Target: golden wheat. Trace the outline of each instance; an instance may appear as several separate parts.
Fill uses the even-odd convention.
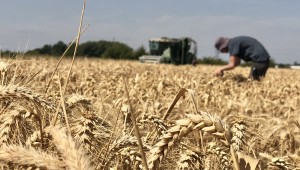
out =
[[[9,86],[0,85],[0,99],[3,100],[8,100],[12,101],[17,100],[22,100],[24,99],[30,103],[32,103],[37,106],[46,107],[44,108],[54,109],[54,108],[53,104],[50,103],[44,99],[43,99],[41,95],[36,93],[29,89],[28,88],[16,85],[7,85]]]
[[[86,154],[84,149],[77,143],[73,139],[70,135],[67,135],[66,131],[60,128],[56,127],[51,127],[49,131],[49,132],[53,138],[53,141],[58,150],[60,151],[63,157],[65,162],[68,169],[75,170],[91,170],[93,169],[90,162],[89,156]]]
[[[14,136],[18,136],[19,139],[20,137],[22,132],[19,132],[21,131],[22,127],[16,125],[24,123],[26,119],[31,117],[35,114],[32,114],[21,107],[19,106],[12,106],[7,109],[9,110],[0,115],[0,146],[15,142],[17,141],[16,137]],[[31,122],[31,124],[34,124],[34,122]],[[18,132],[20,133],[18,134],[17,134]]]
[[[214,143],[209,143],[208,146],[207,153],[216,154],[217,157],[220,163],[222,170],[229,170],[231,166],[230,159],[228,157],[229,153],[228,152],[228,147],[226,152],[226,150],[222,148],[217,146],[217,144],[213,142]]]
[[[166,134],[162,135],[160,141],[155,144],[153,149],[151,149],[151,155],[149,160],[149,168],[154,169],[158,167],[159,163],[171,148],[179,142],[181,138],[185,136],[191,132],[195,130],[201,130],[208,133],[212,134],[218,137],[218,139],[224,143],[224,144],[229,145],[229,143],[231,136],[230,132],[227,126],[223,123],[216,117],[214,117],[206,113],[202,113],[201,115],[191,114],[186,114],[187,118],[176,121],[176,125],[169,129]]]
[[[178,165],[177,169],[180,170],[194,170],[199,169],[203,167],[202,162],[203,156],[198,152],[196,152],[188,149],[181,153],[181,156],[177,164]]]
[[[130,169],[141,170],[143,169],[142,158],[140,153],[130,147],[127,147],[120,150],[117,155],[119,155],[119,161],[117,162],[121,162],[121,163],[118,168],[119,169]]]
[[[60,161],[58,157],[49,154],[41,151],[40,150],[36,150],[32,148],[26,148],[21,146],[15,145],[11,145],[7,146],[2,146],[0,149],[0,160],[5,162],[14,164],[18,166],[24,166],[34,168],[46,169],[53,170],[62,170],[66,168],[63,162]]]
[[[241,167],[243,162],[253,169],[259,166],[263,169],[270,169],[271,167],[296,169],[300,163],[300,129],[299,120],[300,99],[299,95],[300,83],[299,71],[295,70],[270,68],[266,77],[261,82],[254,82],[246,79],[248,68],[238,68],[220,78],[214,77],[210,74],[216,67],[212,66],[200,65],[196,67],[164,65],[143,64],[133,61],[122,61],[91,59],[81,59],[73,65],[74,69],[70,74],[69,83],[64,94],[66,111],[70,124],[72,137],[63,132],[72,147],[63,150],[49,133],[50,123],[54,116],[55,107],[58,113],[57,122],[62,128],[66,127],[65,121],[58,103],[61,103],[61,95],[59,91],[58,75],[50,84],[46,94],[40,93],[42,87],[46,87],[57,59],[53,58],[37,58],[24,61],[17,61],[18,67],[3,61],[7,64],[3,68],[1,74],[0,99],[1,145],[9,147],[21,144],[32,147],[46,154],[52,153],[59,160],[62,166],[66,168],[73,164],[77,166],[78,162],[85,162],[82,157],[88,152],[89,159],[87,163],[92,169],[107,168],[120,164],[114,168],[121,167],[121,161],[129,169],[137,163],[141,168],[138,154],[136,138],[132,136],[133,130],[124,120],[128,111],[129,101],[124,90],[124,85],[121,80],[125,76],[128,81],[128,90],[131,104],[138,122],[145,122],[140,128],[144,149],[148,157],[149,165],[156,163],[156,168],[171,170],[179,167],[177,163],[180,162],[181,154],[186,148],[174,147],[180,140],[186,144],[188,149],[195,148],[203,153],[207,153],[206,144],[215,140],[226,154],[230,145],[234,150],[233,154],[238,156],[237,165]],[[202,169],[222,169],[222,156],[216,156],[219,152],[203,155]],[[62,85],[66,85],[70,59],[65,59],[59,67],[60,81]],[[152,127],[160,128],[164,131],[153,148],[150,142],[156,142],[158,136],[151,133],[156,129]],[[13,168],[18,169],[27,168],[37,168],[36,165],[23,165],[15,163]],[[65,156],[65,152],[71,151],[76,153],[80,160],[74,162],[75,154],[70,154],[70,161]],[[7,158],[0,166],[7,169],[12,165]],[[262,152],[273,156],[269,159],[265,159],[257,153]],[[197,116],[198,109],[217,115],[201,113]],[[120,138],[126,135],[130,137],[122,142]],[[195,118],[184,113],[197,113]],[[229,163],[235,158],[227,156]],[[273,163],[272,158],[281,158]],[[40,73],[30,77],[32,72]],[[44,67],[39,71],[35,71],[39,67]],[[167,112],[167,119],[162,119]],[[155,160],[152,156],[159,156]],[[241,123],[246,128],[241,128]],[[123,113],[124,117],[118,117]],[[81,146],[75,144],[77,141]]]
[[[158,130],[159,135],[163,134],[166,130],[167,131],[168,126],[167,126],[165,122],[157,116],[148,114],[144,114],[142,118],[142,119],[139,120],[140,123],[150,123],[155,125],[157,132]]]
[[[232,136],[231,140],[231,144],[234,150],[236,151],[240,151],[240,149],[243,143],[243,138],[245,137],[246,125],[243,123],[235,123],[231,128]]]
[[[0,62],[0,72],[3,73],[1,72],[6,72],[8,70],[9,64],[7,62],[1,61]]]

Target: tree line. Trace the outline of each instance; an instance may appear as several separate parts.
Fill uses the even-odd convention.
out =
[[[134,60],[138,60],[139,57],[143,55],[147,55],[146,49],[142,46],[136,49],[135,50],[126,44],[115,41],[111,41],[101,40],[99,41],[88,41],[84,43],[79,44],[76,55],[80,57],[80,56],[96,58],[124,59]],[[69,45],[64,43],[63,41],[59,41],[53,45],[47,44],[39,48],[27,51],[24,55],[33,56],[61,56],[65,52]],[[227,63],[219,58],[207,56],[200,59],[197,59],[197,63],[201,64],[222,65]],[[75,48],[75,44],[73,44],[68,50],[64,56],[72,56]],[[6,55],[11,56],[17,52],[5,51],[1,51],[2,55]]]
[[[88,41],[84,43],[79,44],[78,47],[76,56],[80,56],[98,58],[124,59],[135,60],[137,60],[139,56],[146,54],[146,49],[142,46],[140,47],[135,50],[124,43],[112,41],[99,40],[101,41]],[[52,45],[47,44],[42,47],[27,51],[25,54],[28,55],[43,55],[56,56],[60,56],[65,52],[69,45],[66,44],[62,41],[58,41],[58,42]],[[73,53],[75,48],[75,44],[73,44],[66,53],[65,56],[73,56]]]

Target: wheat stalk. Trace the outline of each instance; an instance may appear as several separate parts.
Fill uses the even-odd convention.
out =
[[[41,131],[39,130],[34,131],[27,139],[25,143],[27,147],[33,147],[37,148],[38,147],[47,148],[49,143],[48,141],[52,140],[51,139],[51,137],[49,133],[49,129],[52,127],[46,126],[48,127],[44,127],[42,133],[42,137],[41,135]],[[43,141],[42,139],[43,136]]]
[[[21,166],[24,166],[36,168],[54,170],[61,170],[65,169],[65,164],[60,161],[59,161],[58,157],[49,154],[41,151],[40,150],[36,150],[32,148],[26,148],[21,146],[15,145],[9,145],[7,146],[2,146],[0,149],[0,160],[3,161]]]
[[[287,162],[283,159],[277,158],[272,158],[271,162],[267,165],[271,166],[275,166],[285,170],[292,169],[290,168],[291,164]]]
[[[115,156],[122,156],[127,155],[127,159],[128,158],[130,157],[131,154],[131,160],[133,160],[132,156],[138,156],[138,161],[141,161],[142,161],[141,157],[140,153],[139,153],[133,149],[138,147],[138,142],[135,136],[125,135],[123,135],[118,139],[113,142],[112,142],[110,150],[111,153],[113,153],[110,158],[109,160],[111,160],[115,158]],[[149,151],[150,147],[151,146],[145,145],[143,145],[143,150],[148,151]],[[138,167],[142,167],[142,164],[139,164]],[[123,157],[121,157],[121,160],[123,160]],[[139,162],[141,163],[143,162]]]
[[[77,116],[71,119],[71,130],[74,137],[76,139],[82,144],[86,147],[85,148],[91,151],[91,149],[95,149],[101,146],[107,142],[106,140],[109,139],[111,132],[109,129],[104,126],[101,125],[101,121],[99,124],[99,120],[95,116],[83,117],[84,116],[77,117]]]
[[[87,106],[91,105],[91,100],[84,96],[79,94],[72,94],[67,100],[66,105],[67,103],[68,108],[73,108],[77,106],[78,104],[82,104],[84,106],[89,105]]]
[[[24,99],[30,103],[32,103],[34,108],[34,109],[31,108],[31,107],[23,105],[23,107],[29,108],[27,109],[30,110],[34,110],[31,112],[34,113],[35,113],[34,116],[39,123],[39,126],[41,135],[42,135],[42,123],[41,116],[42,118],[41,112],[41,108],[46,107],[50,109],[51,109],[55,108],[45,100],[41,98],[41,95],[35,93],[29,89],[28,89],[24,87],[20,87],[16,85],[11,85],[13,84],[6,86],[0,85],[0,99],[5,100],[22,100]],[[8,118],[7,121],[11,121],[12,120]],[[43,137],[41,136],[41,140],[43,140]]]
[[[117,152],[123,148],[131,146],[132,147],[138,147],[138,143],[136,137],[127,135],[123,135],[122,137],[114,141],[111,146],[111,151],[116,152]]]
[[[245,137],[245,133],[246,129],[247,128],[245,124],[241,122],[242,123],[236,123],[232,125],[231,130],[232,133],[231,144],[235,152],[240,151],[241,147],[243,143],[243,138]]]
[[[0,70],[1,76],[0,81],[1,79],[1,85],[4,85],[5,78],[7,73],[8,67],[9,69],[9,64],[6,62],[0,61]]]
[[[9,112],[2,114],[0,118],[1,122],[0,127],[0,145],[6,144],[9,143],[10,135],[13,130],[12,130],[15,124],[15,121],[19,119],[21,119],[21,113],[19,111],[15,110],[10,110]]]
[[[62,55],[57,63],[55,68],[51,75],[50,79],[46,87],[45,93],[47,93],[48,90],[51,82],[59,65],[60,64],[62,59],[65,55],[67,52],[71,47],[74,43],[76,40],[77,42],[78,35],[69,45]],[[89,25],[88,25],[81,31],[80,35],[82,34]]]
[[[3,100],[13,100],[15,99],[20,100],[24,99],[28,101],[33,103],[38,106],[46,107],[50,109],[54,109],[53,105],[47,101],[42,98],[41,95],[38,94],[27,88],[21,86],[13,85],[12,84],[7,86],[0,85],[0,99]]]
[[[97,145],[98,147],[107,142],[106,140],[108,139],[111,133],[111,128],[112,128],[111,124],[100,117],[96,115],[91,104],[91,100],[90,100],[83,96],[78,94],[74,94],[68,99],[67,104],[67,110],[68,112],[72,112],[73,117],[70,117],[71,129],[73,136],[80,141],[84,145],[86,149],[90,150],[91,149],[95,149]]]
[[[142,140],[141,139],[140,131],[136,123],[136,119],[134,113],[134,112],[129,95],[127,84],[126,80],[123,77],[123,81],[125,86],[125,91],[127,98],[129,102],[130,110],[130,115],[131,119],[134,129],[138,144],[141,156],[142,156],[142,159],[145,170],[148,170],[149,169],[148,166],[145,153],[144,153]],[[128,77],[127,78],[128,80]]]
[[[261,158],[260,162],[264,163],[265,166],[269,168],[270,167],[277,167],[281,169],[287,170],[294,169],[299,169],[299,167],[292,166],[292,164],[288,163],[286,159],[285,158],[273,157],[273,156],[266,153],[259,153],[259,155]]]
[[[227,126],[223,123],[216,117],[210,115],[206,113],[202,113],[201,115],[191,114],[186,114],[187,118],[176,121],[176,125],[169,129],[166,134],[162,135],[160,141],[157,142],[151,150],[151,154],[148,162],[150,167],[148,168],[153,169],[157,168],[160,162],[163,158],[174,145],[179,142],[181,138],[185,136],[191,132],[197,130],[201,130],[208,133],[212,134],[218,137],[218,139],[226,145],[228,145],[231,137],[230,131]]]
[[[119,168],[124,169],[133,169],[138,170],[138,169],[142,170],[143,168],[142,158],[140,153],[135,150],[131,147],[127,147],[122,149],[117,153],[117,154],[122,164]]]
[[[30,117],[34,115],[29,112],[27,112],[24,110],[20,108],[18,108],[12,107],[13,110],[9,110],[6,112],[0,115],[0,146],[10,143],[13,139],[12,136],[13,136],[12,134],[16,132],[16,128],[18,128],[17,123],[18,125],[18,121],[21,121]]]
[[[80,118],[76,120],[77,121],[73,123],[71,127],[71,131],[74,132],[74,137],[78,139],[79,140],[81,144],[90,145],[85,148],[88,148],[92,146],[92,141],[90,141],[94,138],[94,134],[93,132],[94,128],[94,124],[93,124],[92,120],[84,118],[85,117],[80,117]]]
[[[1,72],[6,72],[8,70],[9,64],[6,62],[0,61],[0,72],[3,73]]]
[[[167,127],[166,123],[157,116],[149,114],[145,113],[147,114],[144,114],[141,120],[138,121],[141,123],[150,123],[154,124],[157,129],[157,130],[159,134],[160,135],[164,133],[167,129]]]
[[[179,170],[200,169],[202,166],[203,168],[202,161],[202,155],[198,152],[196,152],[188,149],[181,153],[181,155],[180,159],[177,164],[177,169]]]
[[[208,147],[207,152],[210,153],[217,155],[217,156],[219,159],[221,164],[222,170],[229,170],[230,168],[230,162],[228,156],[227,158],[228,152],[227,150],[226,152],[226,150],[222,148],[217,146],[216,143],[213,142],[208,145]]]
[[[91,170],[93,169],[91,165],[90,164],[89,156],[87,155],[82,147],[76,143],[70,135],[67,135],[66,131],[60,128],[52,126],[49,130],[49,132],[53,138],[53,142],[57,148],[61,153],[63,157],[67,167],[71,170]]]
[[[206,155],[204,158],[204,166],[203,170],[209,170],[213,169],[212,165],[214,162],[213,161],[213,157],[212,159],[213,155],[209,154],[210,155]]]
[[[83,19],[86,5],[86,0],[83,0],[82,13],[81,12],[80,22],[79,26],[76,40],[75,47],[73,54],[73,55],[70,68],[69,68],[67,76],[66,81],[64,88],[63,88],[61,93],[64,94],[66,90],[66,88],[69,82],[69,80],[72,70],[75,60],[77,53],[78,48],[81,36],[82,26]]]

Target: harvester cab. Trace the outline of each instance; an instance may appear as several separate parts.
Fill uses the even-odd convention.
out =
[[[192,39],[187,37],[181,38],[180,39],[176,38],[160,37],[162,38],[153,38],[149,40],[149,50],[150,54],[139,57],[139,61],[141,62],[150,63],[171,63],[176,65],[187,64],[194,64],[196,63],[197,55],[197,42]]]

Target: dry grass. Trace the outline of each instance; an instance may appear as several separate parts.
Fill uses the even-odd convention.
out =
[[[237,166],[249,165],[253,169],[269,169],[273,168],[290,169],[299,168],[300,160],[300,121],[299,117],[300,103],[300,77],[299,70],[279,69],[270,69],[266,78],[259,82],[250,81],[246,77],[250,68],[238,68],[220,78],[211,75],[216,67],[212,66],[199,65],[195,67],[187,65],[183,66],[148,64],[131,61],[121,61],[90,59],[77,59],[70,74],[68,65],[69,59],[62,60],[48,87],[51,75],[56,65],[56,58],[30,58],[26,60],[9,62],[14,64],[8,64],[5,59],[1,59],[0,111],[1,133],[0,166],[4,168],[19,169],[23,168],[74,169],[140,169],[144,167],[132,123],[129,119],[129,113],[136,117],[148,163],[149,169],[191,169],[195,168],[210,169],[231,169]],[[62,97],[60,86],[64,86],[68,83]],[[70,133],[66,131],[66,117],[70,127]],[[123,79],[127,81],[128,94],[127,95]],[[215,147],[210,146],[211,142],[216,143]],[[55,118],[56,126],[51,123]],[[11,155],[19,155],[19,159]],[[167,114],[166,120],[162,119]]]

